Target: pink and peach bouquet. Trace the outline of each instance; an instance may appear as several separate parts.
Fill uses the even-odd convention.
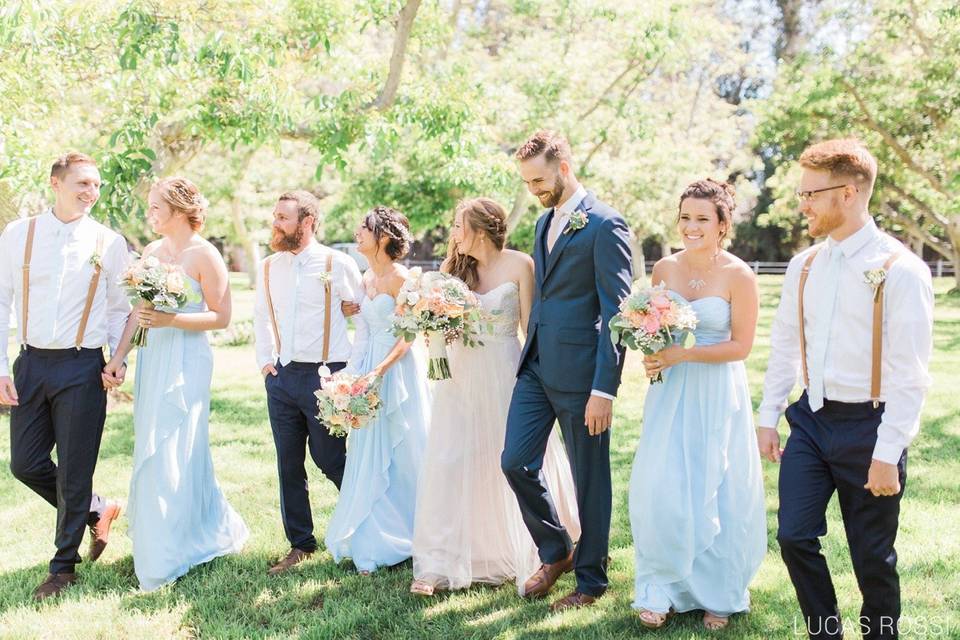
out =
[[[192,290],[188,285],[185,272],[180,265],[162,262],[154,256],[148,256],[135,261],[120,278],[120,283],[133,304],[144,303],[151,308],[162,307],[172,309],[181,309],[192,299]],[[131,339],[132,344],[139,347],[146,346],[147,328],[139,327]]]
[[[693,340],[693,331],[697,325],[697,318],[690,304],[681,297],[660,284],[656,286],[635,288],[620,304],[619,313],[612,317],[609,324],[614,345],[623,345],[633,350],[638,350],[648,355],[655,353],[671,345],[682,341],[687,342]],[[651,382],[662,382],[662,374],[658,374]]]
[[[449,274],[435,271],[425,272],[416,267],[411,269],[397,297],[397,306],[393,318],[392,333],[411,343],[419,332],[425,334],[429,352],[428,377],[432,380],[450,379],[450,372],[446,349],[446,345],[458,340],[471,347],[483,344],[476,338],[481,332],[484,319],[479,301],[476,296],[463,281]]]
[[[317,399],[319,413],[317,417],[327,428],[331,435],[340,437],[348,435],[350,429],[360,429],[376,416],[382,402],[379,392],[381,379],[373,375],[355,375],[344,372],[339,372],[323,380],[323,387],[315,392]]]

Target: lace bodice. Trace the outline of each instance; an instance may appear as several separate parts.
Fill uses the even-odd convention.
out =
[[[482,294],[476,294],[484,311],[490,315],[489,323],[492,327],[492,333],[486,330],[491,327],[484,326],[483,337],[507,338],[516,338],[520,319],[520,305],[519,290],[515,282],[506,282]]]

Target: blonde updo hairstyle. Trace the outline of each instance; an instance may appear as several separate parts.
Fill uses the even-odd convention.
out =
[[[204,198],[195,184],[183,177],[169,177],[158,181],[152,187],[169,206],[174,213],[184,215],[193,231],[198,231],[203,228],[208,205],[208,201]]]
[[[504,248],[507,234],[506,213],[502,206],[491,198],[479,197],[460,201],[455,210],[455,216],[462,213],[462,224],[469,227],[473,232],[487,238],[499,251]],[[451,239],[448,246],[447,259],[447,268],[450,274],[464,281],[472,290],[480,284],[476,258],[459,252],[455,241]]]

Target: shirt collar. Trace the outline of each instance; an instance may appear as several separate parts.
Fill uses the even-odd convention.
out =
[[[832,251],[835,247],[839,247],[845,258],[849,258],[854,255],[876,237],[879,233],[875,222],[871,216],[867,221],[862,228],[839,243],[828,237],[828,245]]]
[[[287,252],[290,257],[290,263],[293,265],[303,265],[310,259],[315,252],[319,250],[319,245],[315,239],[311,239],[308,245],[301,251],[297,255],[291,252]]]
[[[581,184],[573,195],[564,202],[555,208],[555,214],[559,217],[568,216],[576,209],[586,196],[586,190]]]
[[[80,227],[89,217],[85,214],[74,220],[68,223],[63,222],[56,216],[52,207],[46,211],[51,222],[55,224],[58,230],[62,229],[64,230],[71,231]]]

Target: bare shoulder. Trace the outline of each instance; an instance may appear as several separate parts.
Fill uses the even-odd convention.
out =
[[[532,267],[534,263],[533,257],[524,252],[510,249],[503,249],[503,256],[509,260],[511,264],[526,265]]]
[[[733,279],[745,279],[751,282],[756,281],[756,276],[750,265],[736,255],[726,251],[721,252],[722,267]]]
[[[151,255],[157,251],[162,243],[162,239],[157,239],[147,244],[144,248],[141,255],[145,257]]]
[[[656,262],[651,273],[651,279],[653,284],[659,284],[659,282],[664,280],[677,271],[679,267],[679,260],[680,252],[663,257]]]

